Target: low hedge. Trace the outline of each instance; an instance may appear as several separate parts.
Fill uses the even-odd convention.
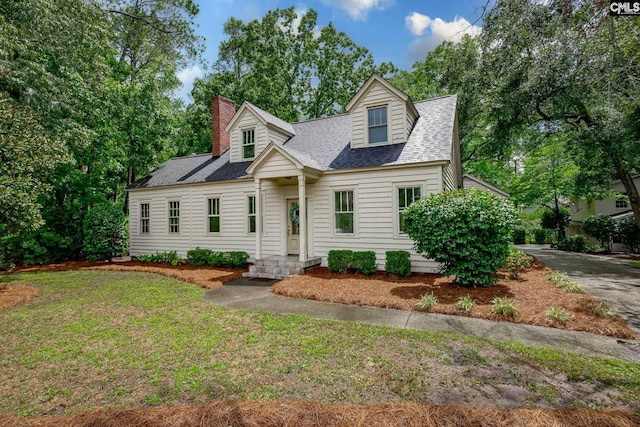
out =
[[[385,269],[389,275],[395,275],[407,277],[411,274],[411,268],[410,253],[407,251],[387,251],[386,256]]]
[[[366,275],[373,275],[376,271],[376,254],[372,251],[331,250],[328,253],[328,268],[333,272],[338,274],[346,271],[362,273]]]
[[[245,266],[249,256],[246,252],[238,251],[218,252],[208,249],[195,248],[187,252],[187,260],[189,264],[200,266],[224,267],[241,268]]]

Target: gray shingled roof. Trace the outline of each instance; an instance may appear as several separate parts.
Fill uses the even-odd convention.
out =
[[[250,106],[258,116],[260,116],[266,123],[271,124],[292,134],[296,134],[295,133],[293,126],[289,123],[271,114],[248,102],[246,103]]]
[[[420,115],[406,143],[354,149],[350,149],[351,129],[351,120],[348,114],[290,124],[295,134],[282,147],[303,164],[323,171],[440,161],[447,161],[451,159],[457,97],[453,95],[415,103],[416,108]],[[228,150],[219,157],[213,157],[209,154],[176,158],[170,160],[143,178],[130,185],[131,189],[227,180],[250,177],[245,170],[252,162],[230,163]]]

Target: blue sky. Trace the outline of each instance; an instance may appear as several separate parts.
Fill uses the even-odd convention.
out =
[[[225,38],[222,32],[224,23],[232,16],[247,22],[254,19],[259,19],[270,10],[294,6],[300,15],[312,8],[318,12],[318,26],[325,26],[331,21],[339,31],[347,33],[355,42],[371,51],[377,63],[391,60],[399,69],[410,69],[413,63],[424,59],[425,55],[444,40],[458,40],[464,33],[477,34],[481,31],[481,15],[487,0],[310,0],[303,1],[265,0],[196,0],[200,6],[200,13],[197,19],[197,33],[206,39],[205,60],[210,64],[216,61],[219,43]],[[193,79],[207,73],[202,64],[194,64],[179,72],[178,76],[183,83],[183,88],[175,94],[189,103]]]

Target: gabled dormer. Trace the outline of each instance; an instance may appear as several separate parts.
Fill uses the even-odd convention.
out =
[[[225,128],[230,135],[230,162],[235,163],[255,160],[259,155],[271,142],[281,145],[295,134],[293,127],[288,123],[272,115],[248,102],[244,102]]]
[[[377,74],[373,74],[355,95],[346,108],[351,117],[351,149],[361,148],[400,143],[406,142],[419,114],[409,96],[392,85]]]

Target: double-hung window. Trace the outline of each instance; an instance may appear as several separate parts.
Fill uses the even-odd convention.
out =
[[[147,234],[150,232],[150,203],[141,203],[140,206],[140,233]]]
[[[368,108],[368,140],[370,144],[379,143],[388,141],[387,126],[387,106]]]
[[[626,198],[620,198],[615,200],[615,208],[620,209],[628,208],[629,206],[627,201]]]
[[[354,234],[354,190],[343,190],[334,192],[334,206],[335,228],[335,234]]]
[[[242,130],[242,151],[243,159],[248,160],[255,158],[255,129]]]
[[[247,227],[249,233],[256,233],[256,200],[255,196],[247,196],[247,220],[248,222]]]
[[[179,205],[179,201],[169,201],[169,233],[179,233],[180,229],[179,220],[179,216],[180,210]]]
[[[220,198],[207,198],[207,215],[208,233],[220,233]]]
[[[399,232],[404,234],[404,213],[405,209],[413,203],[421,198],[421,187],[402,187],[398,189],[398,220]]]

